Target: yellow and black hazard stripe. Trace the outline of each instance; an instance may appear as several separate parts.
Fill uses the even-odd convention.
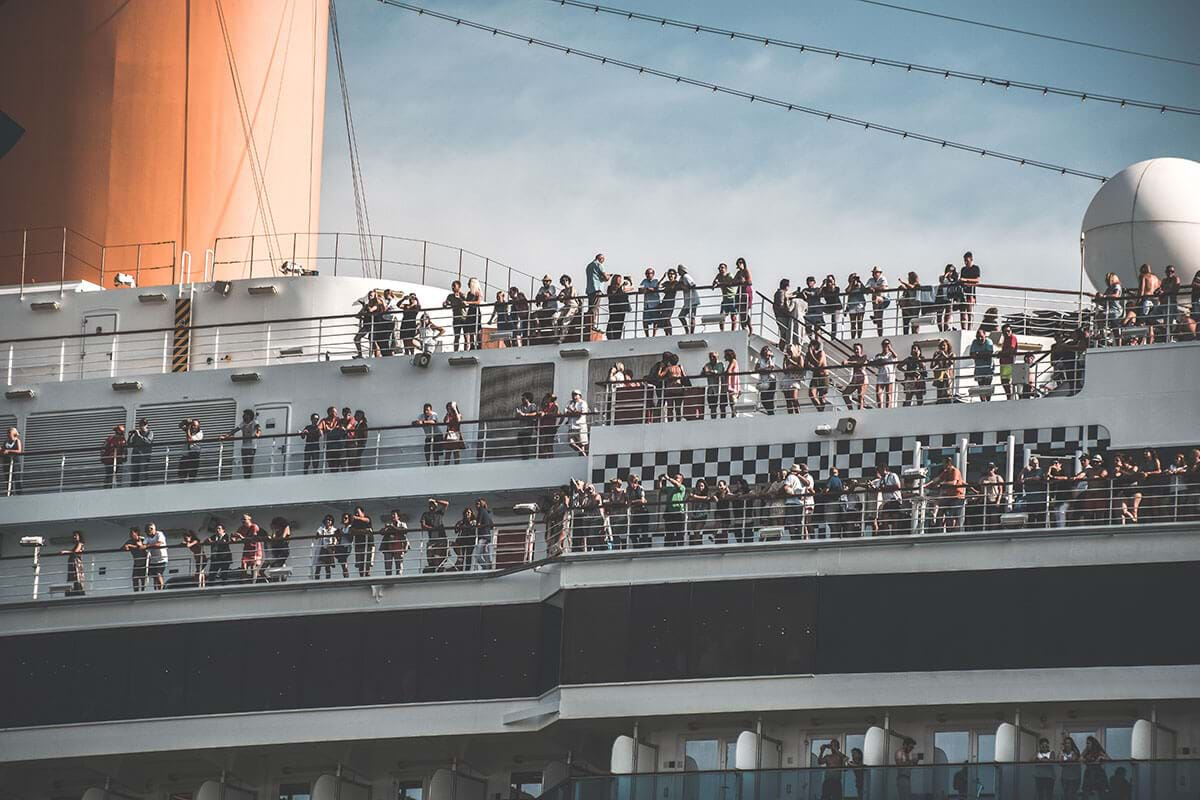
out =
[[[175,301],[174,326],[174,331],[171,372],[184,372],[189,371],[192,316],[192,300],[188,298],[180,298]]]

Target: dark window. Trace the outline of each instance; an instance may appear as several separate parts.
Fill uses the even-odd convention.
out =
[[[563,640],[564,682],[571,684],[583,684],[599,682],[616,682],[626,680],[627,648],[630,626],[629,611],[630,587],[605,587],[567,592],[564,605]]]

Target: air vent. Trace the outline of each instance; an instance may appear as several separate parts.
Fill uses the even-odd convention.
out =
[[[477,357],[473,356],[456,356],[448,358],[448,364],[451,366],[470,366],[477,365],[479,362]]]
[[[257,372],[235,372],[230,374],[231,382],[238,383],[255,383],[261,381],[261,375]]]
[[[168,300],[166,294],[159,292],[155,293],[143,293],[139,294],[138,299],[140,303],[150,304],[159,303],[164,303]]]
[[[575,348],[573,349],[560,349],[559,353],[560,357],[569,359],[578,358],[587,358],[590,352],[587,348]]]
[[[677,344],[678,349],[707,349],[709,343],[704,339],[682,339]]]
[[[120,392],[137,392],[142,390],[143,384],[139,381],[119,381],[112,383],[112,390]]]
[[[354,364],[341,365],[340,369],[343,374],[352,375],[364,375],[369,373],[370,369],[369,365],[362,363],[354,363]]]
[[[276,286],[272,285],[261,285],[257,286],[250,286],[247,290],[250,295],[257,296],[272,296],[278,294],[278,290]]]
[[[11,400],[31,400],[35,395],[34,391],[29,388],[19,388],[21,389],[6,390],[5,395],[6,399]]]
[[[56,301],[41,301],[37,302],[33,302],[30,306],[31,310],[40,312],[49,311],[59,311],[61,307],[60,303]]]

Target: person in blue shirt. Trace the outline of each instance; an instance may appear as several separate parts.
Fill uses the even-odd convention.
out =
[[[660,301],[659,287],[660,283],[655,277],[655,272],[653,268],[647,268],[645,272],[645,279],[639,284],[643,297],[643,307],[642,324],[645,337],[651,337],[658,326],[658,308]]]
[[[973,359],[975,380],[978,386],[991,386],[993,381],[993,361],[994,347],[984,331],[979,329],[969,349],[969,356]],[[990,401],[992,394],[989,390],[980,394],[980,399],[985,402]]]
[[[609,278],[603,267],[606,258],[602,253],[598,253],[585,269],[587,302],[587,324],[590,330],[598,332],[598,324],[600,299],[606,288],[606,282]]]

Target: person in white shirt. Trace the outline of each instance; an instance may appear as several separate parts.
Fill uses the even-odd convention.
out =
[[[332,569],[335,562],[337,546],[341,529],[336,525],[333,515],[326,515],[316,532],[317,540],[317,547],[314,553],[314,580],[319,580],[323,569],[327,580],[332,578]]]
[[[814,501],[813,493],[814,483],[806,464],[792,464],[784,481],[783,489],[785,496],[785,522],[790,540],[808,539],[808,523],[812,513]]]
[[[572,390],[571,400],[566,407],[563,415],[568,419],[568,437],[570,446],[582,455],[587,455],[588,451],[589,405],[583,398],[580,389]]]
[[[876,467],[876,479],[871,482],[871,487],[879,491],[882,501],[882,508],[878,516],[878,530],[881,535],[904,532],[899,527],[902,515],[902,483],[899,476],[886,464],[882,464]]]
[[[153,580],[155,590],[161,590],[165,588],[165,581],[164,577],[168,562],[167,543],[165,534],[157,529],[155,522],[147,523],[144,541],[145,546],[148,551],[148,573]]]
[[[889,339],[883,339],[881,352],[874,358],[874,365],[876,369],[876,394],[877,408],[893,408],[895,399],[895,390],[898,356],[894,350]]]
[[[891,298],[886,292],[888,285],[886,278],[879,267],[872,267],[872,277],[866,281],[865,286],[871,299],[872,319],[876,327],[878,335],[881,339],[884,335],[884,311],[891,303]]]
[[[677,282],[682,290],[681,295],[682,302],[678,316],[682,326],[687,334],[694,334],[696,330],[696,317],[700,301],[695,281],[691,278],[685,265],[679,264],[677,268]]]

